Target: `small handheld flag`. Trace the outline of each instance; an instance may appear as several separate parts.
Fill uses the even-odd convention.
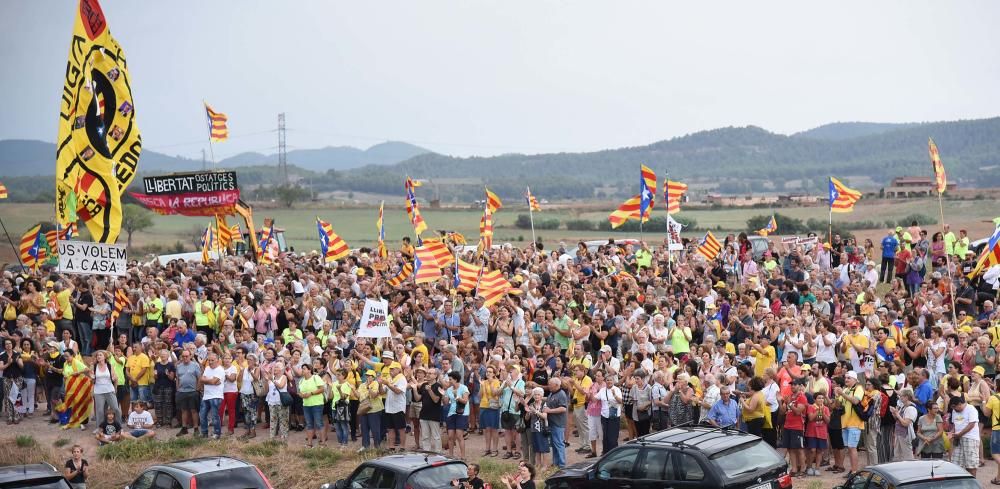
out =
[[[861,192],[849,188],[837,179],[831,176],[829,179],[829,202],[831,212],[844,213],[853,211],[853,206],[862,196]]]

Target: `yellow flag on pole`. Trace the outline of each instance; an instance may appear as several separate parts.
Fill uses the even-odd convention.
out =
[[[120,196],[135,176],[142,147],[140,132],[135,122],[135,112],[125,54],[113,37],[97,0],[79,0],[61,97],[56,159],[56,216],[58,224],[65,227],[78,216],[84,220],[96,242],[115,243],[120,231],[122,218]]]

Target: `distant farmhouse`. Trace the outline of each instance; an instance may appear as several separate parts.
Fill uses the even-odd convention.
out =
[[[905,176],[894,178],[889,186],[884,188],[882,192],[885,198],[897,198],[920,197],[932,196],[935,189],[935,184],[933,176]],[[953,191],[958,187],[954,182],[947,183],[946,191]]]

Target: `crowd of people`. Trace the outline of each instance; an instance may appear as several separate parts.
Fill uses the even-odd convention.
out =
[[[946,229],[932,237],[915,225],[891,230],[879,246],[837,236],[821,245],[784,245],[777,239],[757,255],[746,235],[726,237],[720,255],[708,261],[686,240],[684,251],[668,253],[666,244],[608,244],[597,247],[498,246],[483,256],[456,251],[464,260],[502,271],[514,290],[488,305],[484,296],[454,291],[453,268],[445,268],[441,279],[430,284],[388,283],[415,252],[408,244],[384,258],[364,248],[333,264],[314,254],[284,253],[265,265],[238,255],[207,263],[132,264],[127,277],[6,273],[0,284],[5,327],[0,362],[7,424],[42,413],[59,424],[58,403],[71,376],[91,378],[94,424],[81,424],[102,444],[137,438],[187,436],[288,439],[291,431],[302,431],[305,447],[331,445],[397,451],[420,448],[463,458],[493,457],[529,463],[530,471],[566,466],[568,449],[592,458],[652,431],[699,424],[749,431],[786,454],[795,477],[859,471],[861,447],[870,463],[945,456],[974,474],[988,456],[1000,461],[1000,381],[994,382],[1000,331],[993,287],[965,277],[975,263],[964,231],[959,238]],[[366,298],[389,301],[389,338],[356,337]],[[115,291],[125,290],[129,299],[116,323],[111,321]],[[483,453],[468,453],[466,439],[483,436]]]

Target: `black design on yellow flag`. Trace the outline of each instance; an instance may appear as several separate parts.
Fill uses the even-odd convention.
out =
[[[110,243],[116,242],[121,226],[121,194],[135,176],[142,145],[139,130],[135,123],[135,112],[125,54],[112,36],[97,0],[79,0],[61,99],[56,161],[56,221],[64,227],[78,218],[84,221],[95,241]]]

